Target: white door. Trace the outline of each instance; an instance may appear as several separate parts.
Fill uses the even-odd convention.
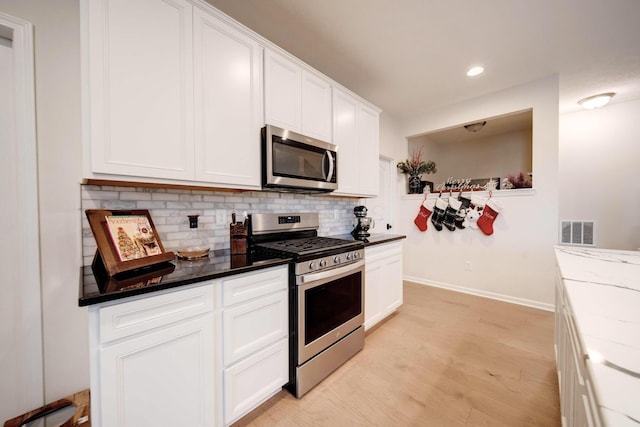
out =
[[[365,203],[368,209],[368,215],[374,219],[375,223],[370,232],[379,233],[393,233],[393,214],[392,193],[393,189],[392,182],[393,160],[381,155],[378,164],[379,170],[378,177],[379,183],[378,196],[370,199],[366,199]]]
[[[17,416],[43,404],[43,366],[40,289],[36,151],[35,132],[35,111],[33,93],[33,56],[32,25],[0,13],[0,34],[7,35],[12,39],[0,38],[0,199],[0,226],[2,230],[0,241],[0,296],[0,412],[0,422]]]

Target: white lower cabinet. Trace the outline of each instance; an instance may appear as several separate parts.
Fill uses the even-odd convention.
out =
[[[284,265],[165,291],[89,306],[92,426],[96,427],[129,426],[194,426],[203,427],[229,425],[279,391],[288,381],[289,352],[288,315],[288,266]]]
[[[555,348],[560,398],[561,419],[563,427],[593,427],[601,425],[594,399],[593,393],[583,357],[584,353],[580,343],[561,279],[557,277],[556,289]]]
[[[281,389],[288,381],[288,338],[282,338],[276,343],[246,358],[224,370],[224,392],[225,400],[224,404],[225,424],[228,425],[235,421],[263,402]]]
[[[91,392],[92,426],[215,426],[216,412],[220,410],[216,406],[214,348],[213,286],[203,285],[197,287],[100,306],[92,306],[89,311],[90,319],[91,367]]]
[[[288,268],[284,266],[254,274],[238,276],[222,282],[223,305],[222,316],[222,343],[224,363],[224,424],[228,425],[235,421],[276,393],[288,382],[289,351],[288,330]]]
[[[403,303],[402,262],[402,241],[395,241],[387,243],[365,247],[365,330],[370,328],[391,314]]]

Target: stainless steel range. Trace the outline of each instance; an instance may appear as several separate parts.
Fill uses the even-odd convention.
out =
[[[290,381],[287,388],[299,398],[364,347],[364,246],[362,242],[316,236],[319,225],[318,215],[313,213],[292,214],[252,214],[251,219],[250,239],[254,252],[263,255],[270,254],[292,258],[289,295],[290,315]]]

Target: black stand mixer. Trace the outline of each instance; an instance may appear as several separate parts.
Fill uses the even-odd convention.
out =
[[[363,239],[370,236],[369,229],[374,226],[375,222],[371,217],[367,217],[367,206],[356,206],[354,209],[354,214],[356,218],[354,228],[351,233],[356,239]]]

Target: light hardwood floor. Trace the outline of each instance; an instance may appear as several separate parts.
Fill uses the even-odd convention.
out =
[[[560,426],[558,388],[553,347],[554,313],[451,291],[404,282],[404,305],[386,321],[367,333],[364,349],[301,399],[296,399],[285,391],[280,392],[260,407],[239,421],[234,426],[491,426]]]

